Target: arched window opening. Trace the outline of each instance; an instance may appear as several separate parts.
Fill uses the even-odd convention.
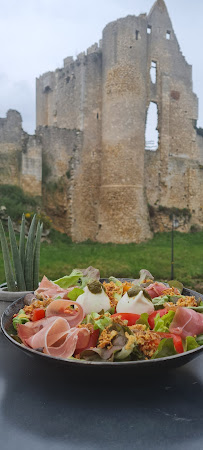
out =
[[[169,40],[171,39],[171,32],[168,30],[167,29],[166,35],[166,39]]]
[[[154,151],[158,149],[159,138],[159,134],[157,129],[158,125],[158,108],[156,103],[152,102],[150,102],[149,108],[148,108],[146,121],[145,136],[145,149],[148,150]]]
[[[151,65],[150,72],[151,82],[154,84],[156,84],[157,74],[157,65],[156,61],[151,61]]]
[[[150,25],[148,25],[147,28],[147,34],[151,34],[152,30],[152,26]]]

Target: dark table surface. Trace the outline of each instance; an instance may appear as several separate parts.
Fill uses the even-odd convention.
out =
[[[0,450],[12,450],[16,448],[32,450],[103,449],[114,449],[121,450],[132,449],[199,450],[203,448],[203,397],[202,393],[203,381],[203,358],[202,354],[187,365],[169,372],[137,377],[134,370],[125,373],[115,372],[104,373],[96,372],[92,375],[80,368],[75,375],[61,365],[57,365],[29,356],[10,343],[0,331]]]

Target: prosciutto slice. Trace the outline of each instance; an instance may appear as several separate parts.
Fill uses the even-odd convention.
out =
[[[203,314],[197,312],[191,309],[183,307],[178,307],[177,309],[174,317],[169,328],[170,332],[181,336],[184,340],[187,336],[194,336],[203,333]]]
[[[166,290],[167,289],[165,285],[164,284],[159,282],[156,282],[151,284],[147,287],[145,289],[148,293],[152,299],[156,297],[158,297],[162,295],[164,290]]]
[[[90,339],[90,331],[86,328],[71,328],[67,320],[61,317],[53,316],[39,321],[37,325],[36,322],[28,322],[25,324],[20,324],[18,327],[18,334],[25,346],[34,349],[42,349],[44,353],[54,357],[67,358],[73,355],[76,349],[87,347]]]
[[[59,299],[60,300],[55,300],[50,303],[46,309],[46,317],[57,316],[59,316],[65,318],[68,322],[71,328],[76,326],[82,321],[84,317],[84,313],[83,309],[81,305],[74,301]],[[74,309],[71,309],[70,306],[74,306]]]
[[[24,344],[26,342],[24,341],[28,339],[31,337],[41,330],[46,326],[49,324],[51,324],[57,317],[52,316],[52,317],[41,319],[37,321],[33,322],[27,322],[24,324],[19,324],[17,328],[17,331],[18,335]]]
[[[59,296],[62,298],[68,298],[68,293],[75,287],[67,288],[69,289],[64,289],[59,286],[53,282],[49,280],[45,275],[39,285],[38,289],[34,292],[35,295],[39,295],[45,299],[49,298],[53,298],[53,299]]]
[[[46,340],[44,349],[44,353],[55,357],[68,358],[73,355],[76,349],[81,347],[81,342],[83,347],[84,346],[88,345],[88,344],[90,337],[90,331],[86,328],[71,328],[67,333],[65,340],[62,341],[64,342],[59,341],[54,345],[50,346],[49,343],[49,339]]]
[[[55,317],[53,321],[51,323],[48,319],[48,321],[47,325],[40,330],[35,334],[27,339],[25,339],[25,343],[30,347],[34,349],[40,348],[44,348],[46,344],[50,347],[62,339],[63,340],[67,335],[68,330],[70,330],[70,327],[68,323],[65,319],[59,317]]]

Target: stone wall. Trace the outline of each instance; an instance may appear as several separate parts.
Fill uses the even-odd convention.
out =
[[[43,181],[43,202],[44,208],[52,218],[54,227],[61,231],[71,235],[72,231],[73,213],[72,214],[74,173],[75,174],[77,167],[80,163],[80,158],[83,136],[82,132],[75,130],[68,130],[63,128],[51,127],[37,127],[37,135],[41,141],[43,150],[42,155]]]
[[[7,184],[16,185],[22,187],[24,191],[32,195],[41,196],[42,163],[41,144],[39,139],[35,136],[30,136],[22,130],[22,119],[20,113],[14,110],[9,110],[6,118],[0,119],[0,184]]]
[[[99,46],[95,44],[74,59],[70,57],[65,58],[63,67],[53,72],[46,73],[37,79],[37,100],[36,105],[37,127],[35,136],[28,136],[22,129],[22,122],[19,113],[10,111],[6,119],[0,119],[0,182],[20,185],[27,191],[38,194],[42,193],[44,205],[56,228],[69,234],[74,241],[94,240],[102,242],[139,242],[152,237],[152,228],[156,231],[170,228],[170,217],[163,212],[163,208],[189,210],[192,216],[180,218],[180,231],[187,231],[194,225],[203,226],[203,206],[201,193],[203,186],[203,133],[196,128],[198,113],[198,101],[192,87],[192,68],[186,61],[181,51],[164,0],[156,0],[148,15],[128,16],[110,23],[105,27]],[[145,136],[147,112],[151,101],[157,104],[159,141],[157,151],[145,150]],[[154,209],[154,216],[150,218],[148,205]],[[150,77],[153,65],[155,80]]]

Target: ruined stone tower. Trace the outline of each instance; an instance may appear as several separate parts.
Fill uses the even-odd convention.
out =
[[[43,196],[45,205],[57,228],[69,234],[75,241],[94,240],[102,242],[139,242],[152,236],[148,205],[156,216],[156,229],[166,229],[162,212],[174,207],[190,212],[191,216],[187,223],[183,223],[182,229],[187,231],[192,224],[203,225],[203,211],[201,202],[203,155],[203,138],[196,126],[198,115],[198,100],[192,89],[192,68],[186,61],[180,50],[164,0],[157,0],[148,15],[128,16],[110,23],[105,28],[99,46],[95,44],[85,52],[78,55],[75,61],[71,56],[64,59],[64,68],[41,75],[37,81],[37,124],[36,135],[42,149]],[[156,151],[146,150],[145,133],[148,108],[152,102],[157,105],[159,141]]]

